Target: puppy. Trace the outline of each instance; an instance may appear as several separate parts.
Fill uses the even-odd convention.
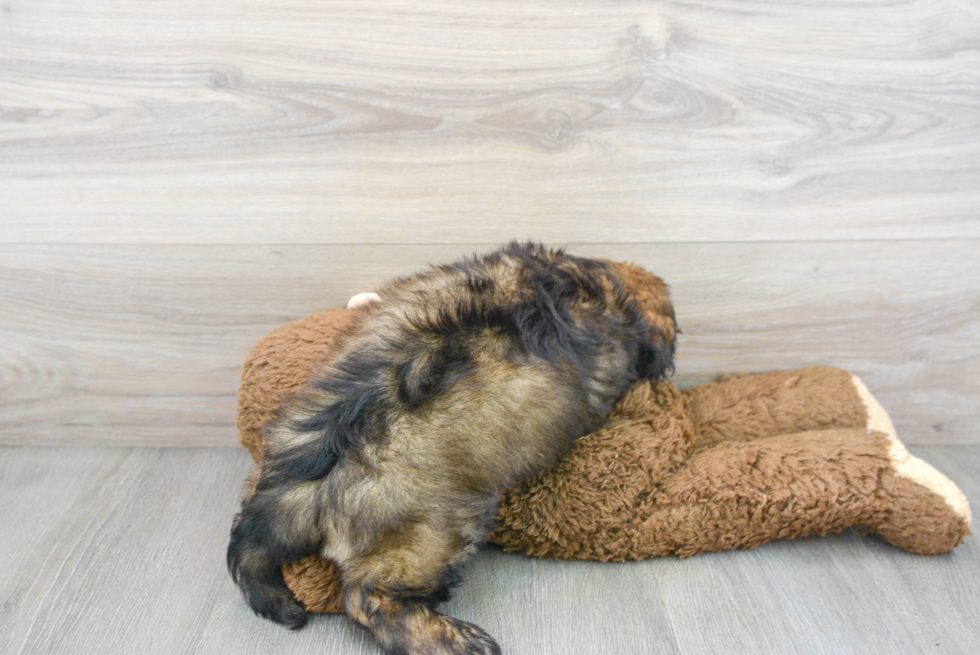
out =
[[[283,582],[281,566],[317,552],[336,563],[341,573],[347,614],[371,631],[387,654],[499,654],[499,646],[480,627],[444,616],[434,610],[459,580],[462,567],[484,541],[501,491],[557,461],[576,439],[600,427],[615,404],[639,378],[660,379],[673,367],[674,316],[662,281],[637,267],[575,257],[537,245],[514,243],[491,254],[463,260],[389,283],[378,292],[379,300],[363,305],[338,354],[307,392],[266,427],[264,453],[256,483],[235,520],[227,553],[228,568],[254,612],[294,629],[303,626],[308,615]],[[644,307],[622,282],[627,277],[657,291]]]

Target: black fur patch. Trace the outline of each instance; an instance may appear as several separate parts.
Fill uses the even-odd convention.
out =
[[[235,519],[226,556],[227,565],[233,579],[242,590],[248,603],[256,614],[275,621],[296,630],[306,624],[307,613],[285,584],[281,569],[282,563],[296,561],[316,552],[319,544],[301,535],[283,534],[280,523],[276,521],[277,510],[274,498],[258,492]]]
[[[466,349],[458,346],[449,338],[437,349],[419,352],[416,356],[399,366],[395,372],[398,385],[398,398],[410,408],[416,409],[429,402],[442,392],[458,382],[470,373],[472,360]]]
[[[391,588],[392,596],[401,600],[418,602],[432,607],[450,600],[453,589],[462,582],[462,567],[449,566],[441,575],[439,580],[433,589],[425,591],[396,585]]]

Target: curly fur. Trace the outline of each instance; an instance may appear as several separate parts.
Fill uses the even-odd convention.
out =
[[[609,262],[575,257],[537,245],[515,243],[486,256],[469,258],[389,283],[379,291],[380,301],[361,307],[335,358],[305,393],[288,405],[264,432],[265,448],[257,481],[233,524],[227,566],[254,612],[294,628],[304,625],[307,613],[283,583],[281,566],[316,552],[335,562],[342,574],[347,614],[371,631],[387,653],[499,653],[496,643],[481,628],[440,615],[433,607],[446,598],[467,560],[484,541],[502,490],[554,463],[582,436],[600,427],[617,401],[640,378],[661,379],[672,369],[674,324],[669,302],[659,316],[646,315],[619,278],[630,271]]]

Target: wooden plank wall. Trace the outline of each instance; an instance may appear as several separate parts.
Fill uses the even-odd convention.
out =
[[[682,334],[676,379],[682,386],[709,381],[720,373],[830,363],[853,369],[876,391],[910,444],[980,443],[980,5],[974,0],[680,1],[284,0],[141,1],[3,0],[0,4],[0,444],[231,445],[239,368],[251,344],[274,327],[416,268],[517,237],[537,239],[581,253],[633,260],[663,275],[673,286]]]

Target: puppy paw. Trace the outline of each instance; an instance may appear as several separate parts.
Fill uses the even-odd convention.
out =
[[[449,641],[451,649],[446,651],[447,655],[501,655],[501,649],[492,637],[476,625],[458,620],[452,620],[455,633]]]
[[[253,610],[257,615],[283,625],[291,630],[296,630],[304,627],[308,619],[308,614],[302,605],[294,598],[281,593],[267,594],[256,600],[250,599],[250,604]]]

